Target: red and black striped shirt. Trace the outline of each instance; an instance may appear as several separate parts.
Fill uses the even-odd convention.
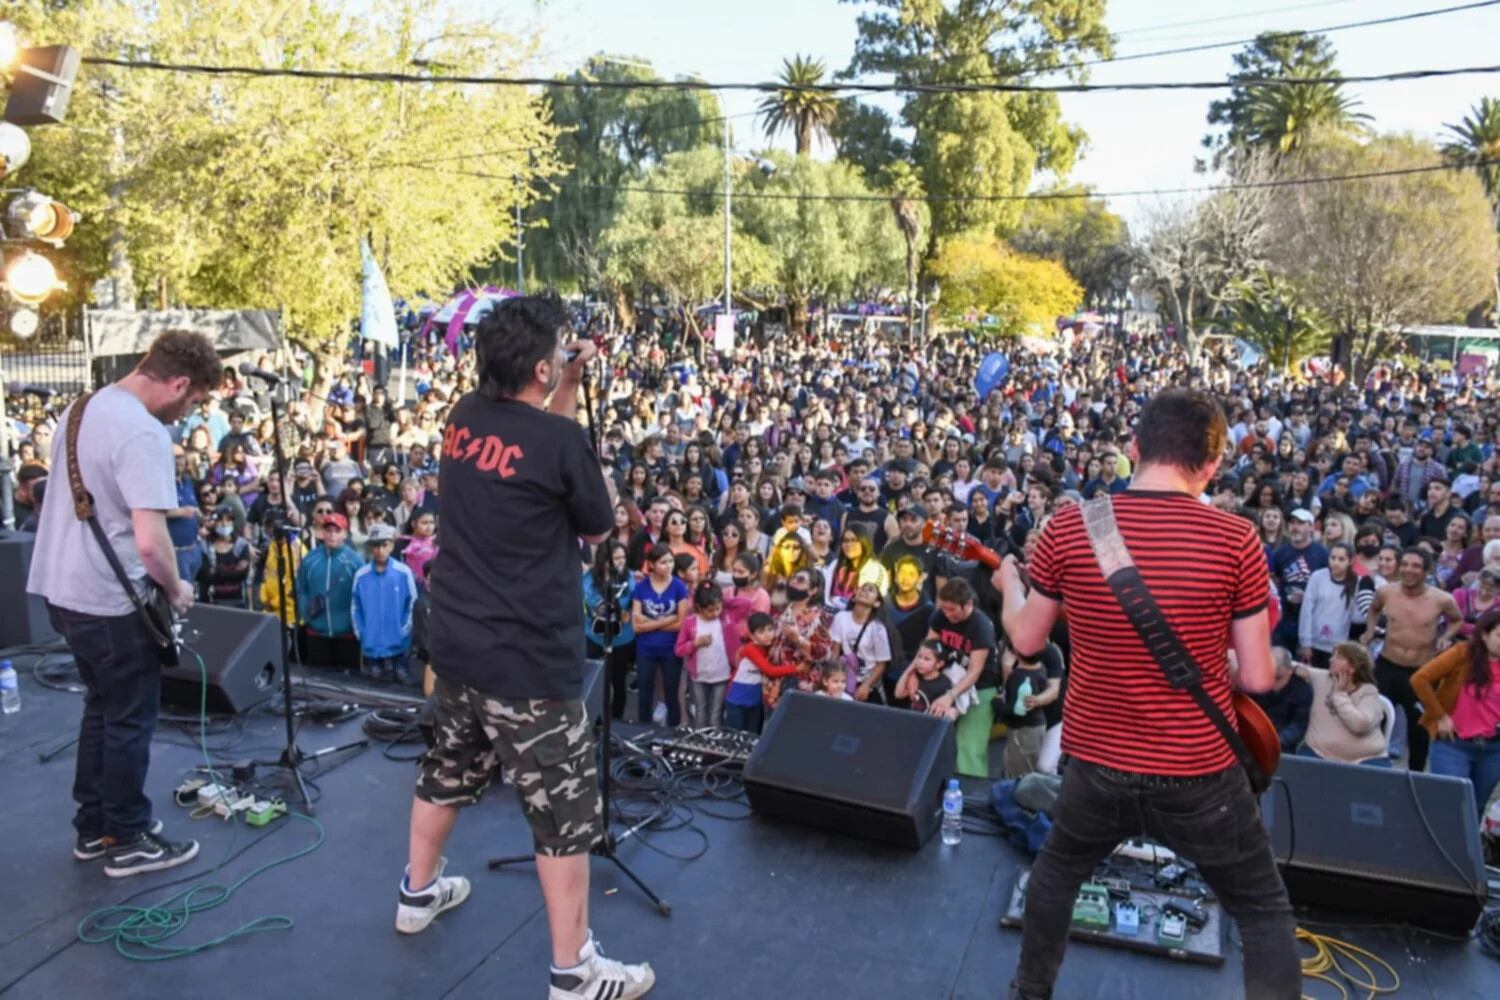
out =
[[[1173,690],[1133,629],[1099,569],[1077,506],[1061,510],[1047,525],[1028,570],[1032,587],[1066,607],[1072,653],[1064,706],[1063,750],[1081,759],[1127,771],[1180,776],[1214,773],[1237,763],[1232,750],[1187,693]],[[1267,605],[1269,586],[1264,552],[1249,521],[1211,507],[1184,493],[1128,490],[1112,497],[1117,523],[1137,567],[1173,628],[1204,672],[1204,687],[1230,719],[1234,719],[1227,665],[1230,619],[1253,616]]]

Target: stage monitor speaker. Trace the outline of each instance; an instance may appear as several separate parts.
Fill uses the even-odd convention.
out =
[[[203,676],[194,652],[203,659],[207,679],[207,705],[209,712],[241,714],[267,700],[277,690],[281,679],[280,624],[273,614],[199,604],[190,609],[182,629],[185,645],[178,667],[163,670],[163,702],[194,712],[199,709]]]
[[[17,125],[28,126],[61,123],[66,116],[75,79],[81,63],[81,52],[72,46],[54,45],[24,49],[21,53],[21,64],[10,85],[10,93],[4,112],[4,120]]]
[[[42,598],[25,592],[34,541],[34,534],[16,531],[10,533],[0,532],[0,648],[47,644],[61,641],[60,637],[52,627]]]
[[[1261,797],[1262,819],[1270,833],[1273,850],[1292,900],[1297,904],[1351,910],[1447,932],[1468,933],[1481,915],[1488,891],[1479,834],[1479,821],[1471,785],[1466,779],[1290,756],[1284,757],[1271,787]]]
[[[790,820],[914,850],[919,849],[939,827],[943,784],[956,767],[956,746],[952,722],[921,713],[789,691],[770,718],[744,770],[744,783],[753,809],[762,816]]]

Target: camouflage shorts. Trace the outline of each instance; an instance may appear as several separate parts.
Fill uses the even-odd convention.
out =
[[[445,806],[465,806],[478,802],[498,762],[517,791],[524,815],[532,829],[536,852],[547,857],[585,854],[601,839],[603,824],[594,748],[585,708],[580,700],[558,701],[495,698],[438,676],[435,683],[434,746],[421,757],[416,793],[422,800]]]

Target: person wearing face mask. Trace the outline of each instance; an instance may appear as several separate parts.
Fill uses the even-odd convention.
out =
[[[203,600],[216,605],[247,609],[246,584],[252,563],[252,553],[248,542],[235,531],[233,509],[227,506],[220,506],[215,510],[204,545],[203,565],[200,571]]]

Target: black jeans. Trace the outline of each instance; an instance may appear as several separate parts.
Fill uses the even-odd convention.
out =
[[[1412,772],[1423,772],[1426,768],[1429,750],[1429,733],[1419,722],[1423,707],[1411,686],[1410,680],[1416,669],[1392,662],[1382,656],[1375,659],[1374,670],[1378,691],[1392,702],[1397,709],[1404,712],[1408,723],[1407,734],[1409,757],[1408,767]]]
[[[612,667],[609,680],[611,692],[611,717],[615,720],[623,720],[628,698],[628,675],[636,661],[636,647],[634,639],[622,644],[616,643],[612,649]],[[590,659],[605,659],[604,648],[591,640],[586,640],[586,656]]]
[[[48,605],[51,624],[66,640],[86,689],[78,742],[73,796],[78,806],[73,825],[86,838],[108,835],[122,841],[149,830],[153,811],[144,790],[161,694],[161,665],[144,625],[135,613],[110,618],[86,614]]]
[[[1068,764],[1053,815],[1053,826],[1033,868],[1026,891],[1022,953],[1011,996],[1048,998],[1062,962],[1078,888],[1123,838],[1147,834],[1194,863],[1227,912],[1237,921],[1242,941],[1246,1000],[1298,1000],[1302,981],[1293,912],[1246,776],[1238,766],[1187,785],[1145,775],[1125,775],[1074,759]]]

